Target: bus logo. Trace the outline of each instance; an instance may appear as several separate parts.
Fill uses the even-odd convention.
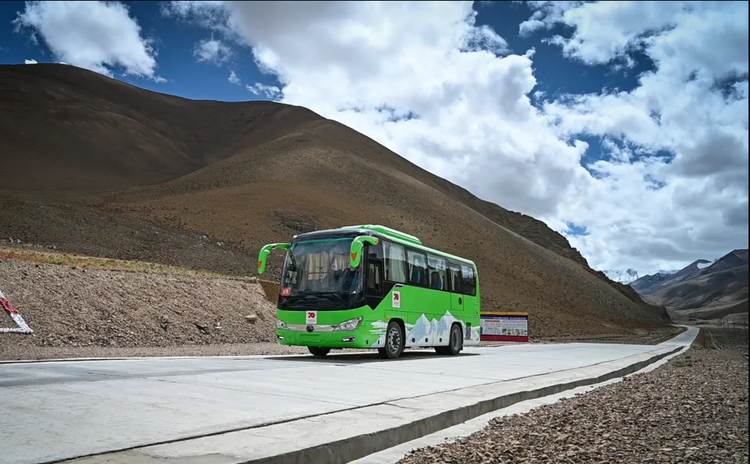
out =
[[[395,291],[393,292],[392,301],[392,307],[395,308],[400,308],[400,303],[401,301],[400,296],[400,292]]]
[[[306,324],[310,325],[311,324],[317,324],[317,311],[307,311],[306,314]]]

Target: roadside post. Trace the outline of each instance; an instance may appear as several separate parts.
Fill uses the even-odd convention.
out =
[[[0,305],[10,316],[17,326],[9,328],[0,327],[0,333],[33,333],[33,331],[25,321],[18,310],[12,306],[1,290],[0,291]]]

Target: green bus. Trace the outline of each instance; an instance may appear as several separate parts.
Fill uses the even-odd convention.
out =
[[[263,275],[271,250],[286,249],[278,297],[276,338],[281,345],[307,346],[313,356],[324,357],[333,349],[354,348],[377,348],[381,357],[396,360],[406,348],[433,347],[438,354],[456,355],[466,346],[478,345],[480,341],[480,290],[476,265],[470,260],[426,247],[417,237],[380,225],[358,225],[294,235],[291,243],[275,243],[264,246],[259,253],[258,272]]]

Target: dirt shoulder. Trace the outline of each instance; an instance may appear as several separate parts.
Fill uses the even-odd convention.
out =
[[[268,300],[261,285],[251,278],[238,278],[153,266],[146,263],[120,262],[105,260],[81,259],[72,263],[53,264],[8,258],[0,260],[0,287],[34,332],[30,334],[0,334],[0,359],[27,359],[31,357],[94,356],[99,352],[114,355],[119,348],[177,354],[176,347],[274,343],[275,307]],[[14,324],[4,311],[0,316],[0,327]]]
[[[544,337],[536,339],[538,342],[547,343],[573,343],[577,342],[586,343],[605,343],[628,344],[638,344],[655,345],[673,338],[686,330],[686,326],[669,326],[669,327],[646,329],[634,329],[631,333],[623,334],[581,335],[574,335],[563,337]]]
[[[748,361],[741,351],[734,349],[702,349],[699,341],[691,350],[649,373],[632,376],[625,381],[602,387],[589,393],[537,408],[527,413],[495,419],[483,430],[464,438],[438,446],[415,450],[399,462],[403,464],[442,463],[531,463],[554,462],[597,463],[632,462],[651,463],[748,463]]]

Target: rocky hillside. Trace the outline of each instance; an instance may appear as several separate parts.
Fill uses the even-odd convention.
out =
[[[314,229],[362,223],[382,223],[420,237],[426,244],[476,260],[482,281],[484,308],[531,312],[533,333],[540,336],[613,333],[666,324],[664,309],[644,303],[632,288],[611,282],[603,273],[593,271],[566,239],[539,221],[477,198],[466,190],[429,173],[356,131],[302,108],[266,102],[231,103],[189,100],[143,90],[76,67],[58,65],[0,66],[0,134],[5,144],[0,166],[0,207],[8,218],[0,224],[0,236],[97,256],[142,260],[241,275],[252,275],[258,250],[264,243],[289,240],[293,234]],[[279,256],[270,264],[271,276],[278,271]]]

